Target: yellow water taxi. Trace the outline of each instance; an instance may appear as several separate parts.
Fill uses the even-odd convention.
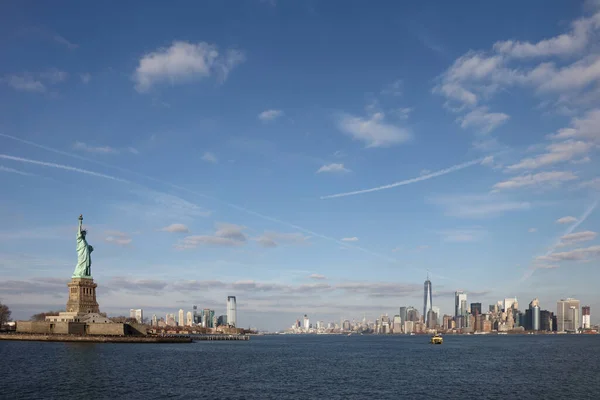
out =
[[[443,343],[443,339],[441,335],[440,334],[436,334],[431,337],[430,342],[432,344],[441,344]]]

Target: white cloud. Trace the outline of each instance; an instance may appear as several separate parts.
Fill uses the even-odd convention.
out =
[[[204,161],[211,163],[217,163],[218,161],[217,157],[212,153],[208,152],[205,152],[201,158]]]
[[[595,190],[600,190],[600,177],[598,177],[587,181],[581,182],[578,187],[581,188],[587,188]]]
[[[0,165],[0,172],[14,173],[17,174],[25,176],[34,176],[34,174],[29,173],[19,170],[13,168],[7,167]]]
[[[85,84],[88,84],[91,80],[91,74],[89,73],[81,73],[80,76],[81,81]]]
[[[358,237],[345,237],[347,238],[342,238],[341,241],[348,242],[355,242],[359,241]]]
[[[179,243],[175,245],[175,248],[180,249],[189,249],[196,248],[201,245],[234,247],[243,245],[247,242],[247,238],[243,231],[247,228],[246,227],[238,225],[226,223],[218,223],[216,226],[216,232],[212,235],[194,235],[183,238]]]
[[[189,233],[189,229],[187,226],[183,224],[175,223],[160,229],[162,231],[174,233]]]
[[[62,36],[58,34],[54,34],[53,36],[53,40],[58,43],[65,46],[69,49],[72,50],[76,49],[80,46],[79,45],[71,42]]]
[[[258,115],[258,117],[261,121],[265,122],[272,121],[282,116],[283,115],[283,111],[274,109],[270,109],[262,112]]]
[[[222,81],[226,80],[228,75],[234,67],[243,62],[245,58],[242,52],[235,50],[228,50],[221,53],[216,45],[202,42],[196,44],[183,41],[174,41],[169,48],[162,48],[144,55],[140,60],[133,77],[136,84],[136,89],[140,92],[146,92],[154,85],[166,82],[173,84],[189,82],[213,76]]]
[[[537,232],[537,228],[529,228],[528,231],[529,233],[533,233]]]
[[[456,120],[461,122],[461,128],[472,128],[482,133],[489,133],[504,123],[510,118],[507,114],[501,113],[494,113],[488,112],[488,107],[479,107],[469,112],[464,117],[460,117]]]
[[[506,167],[506,171],[525,170],[530,170],[539,168],[570,160],[588,153],[594,146],[592,143],[580,141],[567,140],[567,141],[549,144],[546,148],[548,152],[532,157],[526,158],[515,164]]]
[[[124,246],[129,245],[132,241],[131,237],[129,237],[126,233],[118,231],[106,231],[105,234],[108,235],[104,240],[108,243],[115,244],[120,246]]]
[[[596,15],[590,18],[584,18],[574,21],[570,32],[547,39],[542,40],[536,43],[513,41],[511,40],[498,42],[494,44],[494,49],[498,52],[514,58],[528,58],[554,56],[564,56],[582,52],[589,42],[592,31],[600,26],[600,15]]]
[[[578,221],[577,218],[576,218],[572,216],[566,216],[564,217],[557,219],[559,220],[554,221],[559,224],[570,224]]]
[[[584,242],[590,241],[595,239],[598,233],[591,231],[583,231],[581,232],[572,233],[562,236],[560,239],[559,247],[568,246]]]
[[[11,87],[16,90],[20,91],[35,92],[46,92],[46,86],[39,80],[28,74],[22,75],[10,75],[2,79],[2,81],[7,83]]]
[[[316,274],[312,274],[308,276],[310,277],[308,278],[318,280],[323,280],[327,279],[325,275],[314,273]]]
[[[105,154],[115,154],[119,152],[118,150],[109,146],[90,146],[85,143],[77,141],[73,146],[74,149],[92,153]]]
[[[338,127],[342,132],[351,136],[355,139],[365,142],[368,148],[379,147],[389,147],[389,146],[403,143],[411,139],[412,135],[407,129],[384,122],[384,114],[379,112],[374,114],[367,119],[353,116],[348,114],[344,114],[338,119],[337,123]]]
[[[410,115],[414,109],[410,107],[405,107],[403,108],[399,108],[392,111],[392,114],[398,118],[403,119],[403,120],[408,119]]]
[[[350,170],[344,167],[344,164],[340,163],[331,163],[333,164],[324,165],[320,167],[317,171],[317,173],[329,172],[333,173],[346,172],[350,172]]]
[[[600,245],[584,248],[580,248],[565,252],[552,253],[552,254],[544,256],[540,256],[536,258],[536,261],[547,262],[575,261],[582,261],[600,256]]]
[[[525,187],[548,188],[560,186],[562,183],[578,179],[572,172],[564,171],[555,171],[551,172],[543,172],[532,174],[517,176],[505,181],[499,182],[492,187],[497,190],[521,188]]]
[[[589,139],[600,143],[600,129],[597,128],[600,126],[600,109],[594,109],[589,111],[582,117],[576,117],[572,119],[570,127],[561,129],[554,135],[550,137],[553,139]]]

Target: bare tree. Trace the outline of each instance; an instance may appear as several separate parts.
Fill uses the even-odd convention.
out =
[[[7,305],[0,303],[0,327],[4,326],[9,320],[10,322],[11,312]]]
[[[49,312],[44,312],[32,315],[30,319],[32,321],[44,321],[47,315],[48,316],[58,316],[60,311],[47,311]]]

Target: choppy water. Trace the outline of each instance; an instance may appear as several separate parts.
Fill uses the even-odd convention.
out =
[[[427,336],[324,336],[275,336],[253,337],[247,342],[199,342],[192,344],[84,344],[63,343],[0,342],[0,398],[23,399],[146,399],[153,398],[276,399],[423,399],[428,398],[451,399],[600,399],[600,335],[556,336],[446,336],[442,346],[429,345]]]

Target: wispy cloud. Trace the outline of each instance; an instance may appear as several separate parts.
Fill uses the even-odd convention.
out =
[[[340,239],[344,242],[355,242],[359,241],[358,237],[348,237]]]
[[[412,138],[412,134],[408,129],[385,122],[385,117],[383,113],[379,112],[373,114],[368,118],[358,117],[348,114],[342,114],[338,119],[337,124],[339,129],[344,133],[351,136],[355,139],[365,142],[367,148],[386,147],[406,142]]]
[[[262,112],[258,115],[258,119],[259,119],[264,122],[272,121],[282,116],[283,115],[283,111],[275,109],[270,109]]]
[[[58,43],[66,47],[70,50],[78,49],[79,45],[71,42],[64,37],[58,34],[54,34],[53,36],[53,40],[57,43]]]
[[[506,122],[507,122],[510,117],[505,113],[489,112],[487,107],[480,107],[471,111],[464,116],[457,119],[461,124],[461,128],[471,128],[481,133],[488,133],[495,129]]]
[[[328,278],[324,275],[315,273],[310,275],[309,276],[310,279],[319,280],[324,280]]]
[[[306,244],[310,237],[311,236],[305,236],[300,233],[284,233],[268,231],[259,237],[255,239],[262,247],[275,247],[281,244]]]
[[[428,198],[428,201],[443,208],[445,215],[462,218],[482,218],[495,217],[511,211],[519,211],[531,209],[531,203],[524,201],[517,201],[506,198],[506,197],[493,194],[485,194],[483,195],[460,195],[440,196]]]
[[[576,218],[572,216],[564,216],[566,217],[562,217],[556,220],[555,222],[561,224],[570,224],[576,222],[577,222],[577,218]]]
[[[403,80],[399,79],[387,85],[382,89],[381,94],[387,95],[398,96],[402,95],[403,89]]]
[[[532,187],[540,189],[554,188],[559,186],[566,182],[576,180],[579,178],[573,173],[568,171],[554,171],[550,172],[543,172],[518,176],[512,178],[495,184],[492,189],[499,190],[507,190],[528,187]]]
[[[473,242],[481,240],[487,233],[486,231],[481,228],[467,228],[465,229],[455,229],[438,231],[437,233],[442,237],[444,241],[449,242],[455,242],[459,243],[466,242]]]
[[[107,235],[104,240],[108,243],[115,244],[121,246],[125,246],[131,244],[132,240],[132,238],[126,233],[118,231],[106,231],[105,234]]]
[[[557,245],[557,247],[561,247],[574,245],[580,243],[594,240],[597,237],[597,233],[592,231],[584,231],[580,232],[572,233],[564,235],[560,238],[560,244]]]
[[[78,141],[74,143],[73,147],[74,149],[92,153],[105,154],[117,154],[118,150],[109,146],[91,146],[85,143]]]
[[[528,231],[529,233],[533,233],[537,232],[537,228],[529,228]]]
[[[85,84],[88,84],[91,80],[91,74],[89,73],[81,73],[80,76],[81,81]]]
[[[162,231],[174,233],[189,233],[189,229],[187,226],[183,224],[175,223],[160,229]]]
[[[213,153],[209,152],[205,152],[201,158],[204,161],[211,163],[217,163],[218,161],[218,159]]]
[[[192,43],[181,41],[174,41],[169,48],[160,48],[141,57],[133,77],[136,89],[140,92],[146,92],[154,86],[160,83],[166,83],[175,84],[194,81],[212,76],[216,76],[218,80],[225,81],[232,69],[244,61],[245,57],[243,53],[237,50],[228,50],[222,53],[216,45],[204,42]]]
[[[330,164],[324,165],[319,168],[316,172],[317,173],[337,173],[350,172],[350,170],[343,165],[345,164],[339,163],[332,163]]]
[[[215,227],[216,229],[213,235],[198,235],[188,236],[182,239],[179,243],[175,245],[175,248],[180,249],[191,249],[196,248],[201,245],[218,246],[224,246],[231,247],[244,245],[247,241],[247,237],[244,231],[247,227],[228,223],[218,223]]]
[[[480,164],[483,160],[483,158],[455,165],[451,167],[436,171],[428,174],[394,183],[373,188],[354,191],[324,196],[320,199],[326,199],[350,196],[390,189],[395,187],[408,185],[441,176],[475,165]]]
[[[112,176],[83,169],[65,165],[34,160],[18,157],[8,155],[0,154],[0,158],[3,159],[20,162],[43,166],[52,168],[61,169],[65,170],[103,178],[126,183],[129,183],[129,181],[119,178]]]
[[[49,87],[64,81],[69,77],[67,72],[56,69],[51,69],[43,72],[35,73],[26,72],[19,74],[13,74],[7,75],[0,79],[0,83],[5,83],[9,86],[18,91],[33,92],[43,93],[47,91]]]

